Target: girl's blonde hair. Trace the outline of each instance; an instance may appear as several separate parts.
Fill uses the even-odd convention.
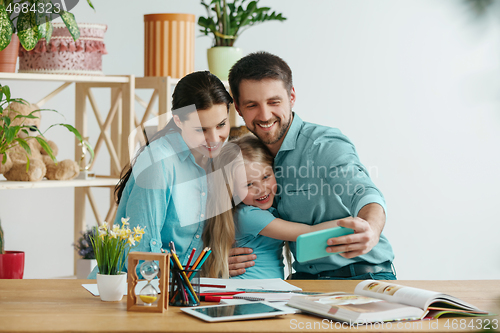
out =
[[[256,162],[273,167],[273,156],[266,146],[253,134],[247,134],[230,141],[222,148],[221,152],[214,160],[213,168],[215,173],[219,170],[223,171],[224,181],[215,182],[211,187],[212,190],[207,199],[207,213],[214,217],[208,218],[202,237],[204,245],[212,249],[212,254],[207,259],[203,267],[202,275],[217,278],[229,278],[228,260],[229,256],[229,252],[233,245],[235,240],[235,225],[233,216],[235,208],[244,198],[238,198],[234,195],[236,168],[240,167],[247,163]],[[289,269],[289,275],[291,275],[291,257],[288,242],[285,245],[286,250],[285,255]],[[225,199],[228,195],[231,200],[231,204],[228,210],[228,204]],[[234,202],[235,198],[239,202]]]

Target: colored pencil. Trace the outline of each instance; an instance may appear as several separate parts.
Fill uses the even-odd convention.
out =
[[[205,254],[209,249],[208,247],[205,247],[198,257],[194,263],[191,267],[192,270],[196,269],[196,268],[201,260],[202,260]]]
[[[194,289],[189,281],[188,277],[187,277],[185,272],[175,252],[172,252],[172,256],[174,260],[175,263],[179,269],[181,274],[185,281],[188,287],[192,293],[196,301],[196,303],[199,303],[199,300]]]
[[[195,269],[201,269],[202,266],[208,257],[211,253],[211,249],[209,249],[206,253],[205,255],[196,268],[192,268]],[[194,272],[190,272],[188,276],[188,278],[190,278],[192,273]]]
[[[200,287],[205,287],[220,288],[226,288],[226,285],[222,285],[208,284],[200,284]]]
[[[185,269],[188,270],[191,262],[193,258],[196,251],[196,248],[193,248],[189,257],[187,264],[185,265]]]

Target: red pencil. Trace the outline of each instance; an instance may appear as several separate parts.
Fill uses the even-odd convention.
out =
[[[193,258],[196,251],[196,248],[193,248],[189,257],[187,264],[185,266],[185,270],[188,270],[189,268],[189,266]]]
[[[208,284],[200,284],[200,287],[205,287],[220,288],[226,288],[226,286],[224,285]]]

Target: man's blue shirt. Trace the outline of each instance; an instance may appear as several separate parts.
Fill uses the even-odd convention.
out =
[[[354,146],[349,139],[337,129],[319,125],[303,122],[298,115],[294,114],[293,121],[277,154],[274,161],[274,169],[278,187],[278,191],[275,202],[280,218],[288,221],[299,222],[312,225],[331,220],[341,219],[350,216],[357,216],[362,207],[370,203],[377,203],[386,209],[385,202],[382,194],[373,183],[365,167],[361,164]],[[298,272],[305,272],[313,274],[323,271],[334,270],[354,262],[363,261],[376,264],[393,260],[394,256],[391,245],[382,233],[378,244],[367,254],[350,259],[335,255],[303,263],[294,262],[293,267]],[[296,249],[295,242],[289,242],[292,252],[296,257]]]

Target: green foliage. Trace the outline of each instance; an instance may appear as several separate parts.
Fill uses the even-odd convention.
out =
[[[281,13],[277,14],[273,10],[272,14],[269,7],[257,7],[259,0],[250,1],[245,8],[244,5],[247,0],[235,0],[231,3],[228,3],[227,0],[211,0],[210,4],[205,3],[205,0],[201,0],[201,4],[207,9],[207,17],[201,16],[198,21],[198,25],[202,27],[199,31],[206,35],[213,34],[214,38],[214,46],[232,46],[243,31],[256,24],[274,20],[281,21],[287,20]]]
[[[31,155],[31,151],[27,141],[32,139],[37,140],[53,161],[56,162],[56,159],[42,132],[38,130],[39,136],[22,138],[18,136],[20,132],[27,134],[31,126],[24,124],[25,119],[34,119],[39,118],[34,113],[42,111],[51,111],[56,112],[58,111],[45,109],[35,110],[27,115],[20,114],[8,109],[8,106],[13,102],[15,102],[27,105],[30,104],[26,100],[19,98],[11,98],[10,87],[0,85],[0,155],[3,155],[1,163],[5,164],[7,160],[6,153],[11,149],[18,145],[22,147],[26,153],[27,159],[27,171],[29,168],[29,156]],[[62,126],[66,128],[72,133],[74,134],[78,141],[82,143],[84,141],[80,133],[72,125],[60,123],[50,126],[49,129],[55,126]],[[21,123],[17,125],[13,125],[13,121],[21,118]],[[89,146],[91,154],[93,154],[93,150]]]
[[[53,16],[52,12],[60,15],[71,35],[75,41],[79,38],[80,32],[73,14],[58,8],[49,0],[27,0],[22,3],[28,5],[27,10],[20,10],[14,7],[20,4],[11,0],[0,0],[0,51],[9,45],[13,33],[17,33],[21,44],[28,51],[33,49],[36,45],[38,41],[45,38],[46,42],[49,43],[52,35],[53,27],[52,22]],[[91,0],[87,0],[88,5],[95,10]],[[13,22],[17,17],[17,25],[15,28]],[[40,8],[51,8],[51,10],[40,10]]]

